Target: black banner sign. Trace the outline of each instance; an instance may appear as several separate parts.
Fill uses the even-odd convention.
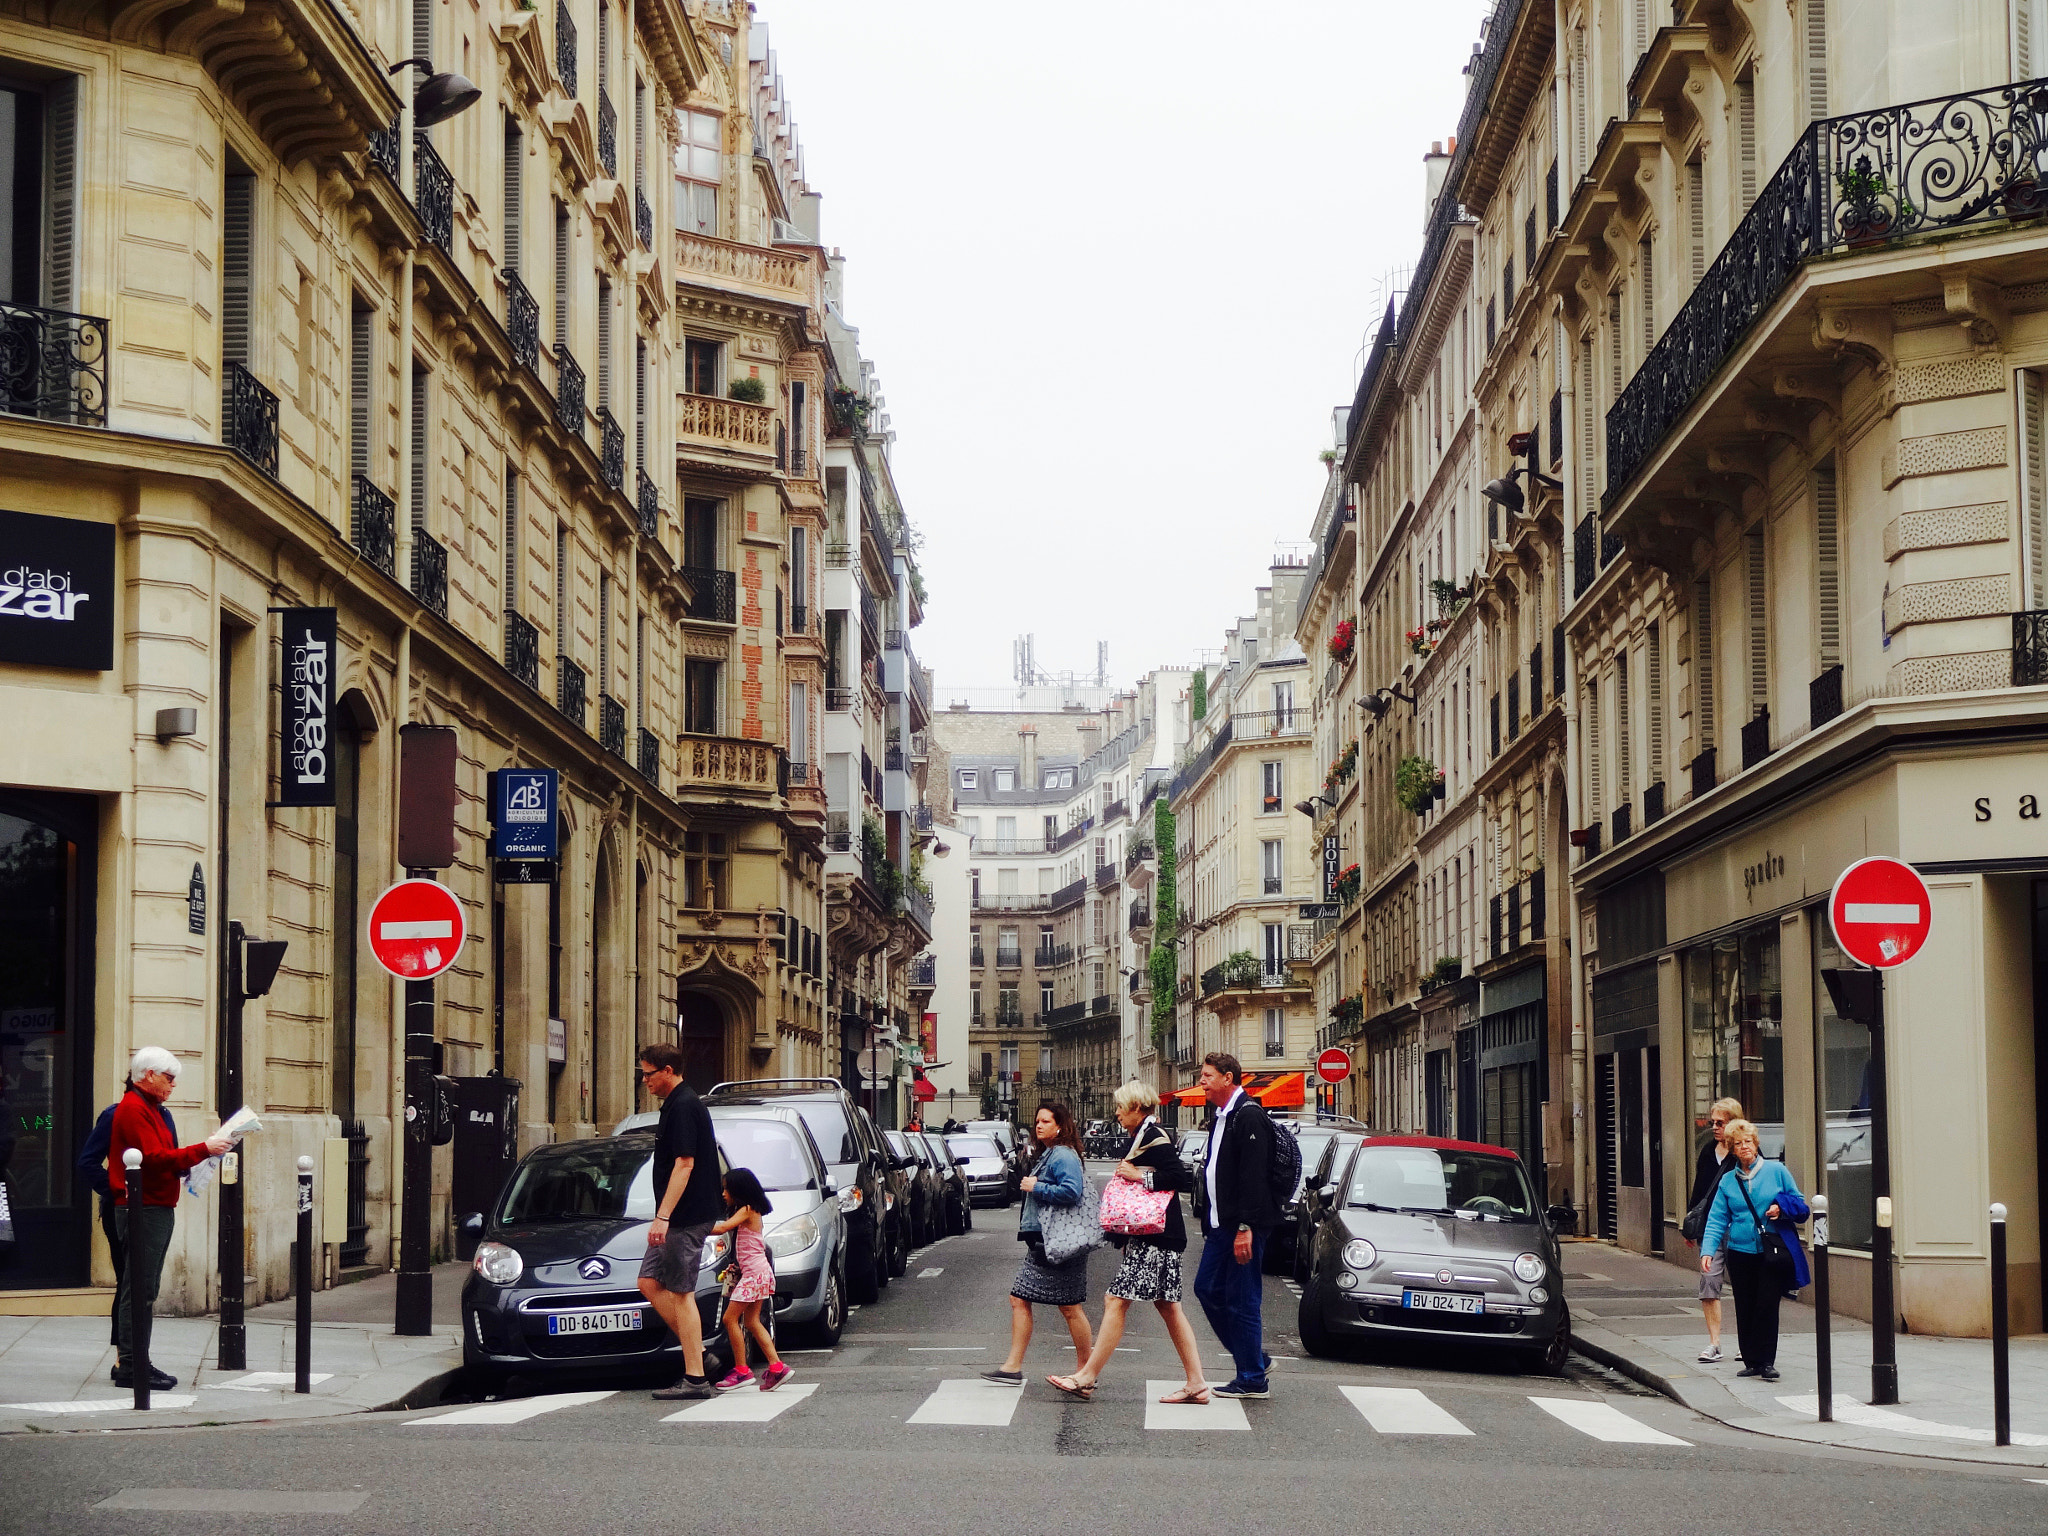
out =
[[[0,509],[0,662],[77,670],[107,671],[113,666],[115,529],[109,524]]]
[[[331,743],[336,664],[336,610],[332,608],[281,609],[284,667],[279,791],[276,803],[283,806],[333,807],[335,800]]]

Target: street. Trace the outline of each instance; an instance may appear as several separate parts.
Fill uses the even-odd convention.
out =
[[[1056,1311],[1041,1309],[1022,1391],[980,1383],[977,1372],[998,1363],[1008,1323],[1005,1297],[1018,1257],[1014,1209],[979,1211],[975,1232],[931,1243],[874,1306],[855,1309],[836,1350],[789,1352],[797,1377],[774,1395],[748,1389],[675,1411],[630,1379],[551,1384],[543,1394],[321,1421],[151,1432],[10,1437],[0,1444],[1,1532],[285,1529],[290,1514],[319,1514],[326,1532],[624,1530],[677,1521],[732,1530],[811,1529],[849,1536],[1161,1518],[1184,1530],[1491,1530],[1693,1532],[1732,1522],[1803,1532],[1867,1531],[1874,1511],[1888,1528],[2038,1532],[2048,1520],[2048,1487],[2013,1470],[1810,1447],[1729,1430],[1576,1357],[1563,1379],[1522,1374],[1480,1356],[1397,1354],[1332,1362],[1307,1358],[1294,1333],[1294,1292],[1280,1277],[1265,1280],[1266,1333],[1276,1361],[1271,1401],[1168,1410],[1153,1401],[1179,1374],[1156,1313],[1141,1307],[1094,1402],[1067,1402],[1042,1381],[1073,1363]],[[1230,1373],[1191,1296],[1188,1305],[1215,1381]],[[1106,1249],[1091,1259],[1091,1320],[1115,1261]]]

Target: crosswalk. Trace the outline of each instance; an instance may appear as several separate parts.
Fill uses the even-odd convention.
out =
[[[923,1397],[904,1423],[919,1427],[1009,1428],[1020,1414],[1059,1413],[1062,1403],[1017,1387],[997,1386],[977,1377],[942,1380]],[[1336,1392],[1376,1434],[1388,1437],[1473,1438],[1478,1432],[1420,1388],[1341,1384]],[[805,1404],[872,1400],[872,1392],[838,1385],[829,1391],[811,1382],[788,1385],[771,1394],[748,1388],[697,1402],[662,1418],[663,1424],[771,1424]],[[1539,1411],[1531,1425],[1560,1424],[1592,1440],[1606,1443],[1690,1448],[1693,1443],[1649,1425],[1603,1399],[1531,1395],[1504,1400]],[[1213,1396],[1208,1404],[1171,1404],[1158,1401],[1181,1384],[1171,1379],[1144,1382],[1143,1427],[1146,1431],[1248,1433],[1267,1426],[1273,1406]],[[471,1406],[409,1418],[403,1424],[421,1427],[500,1426],[522,1424],[548,1414],[587,1407],[618,1395],[610,1390],[560,1393]],[[1328,1385],[1284,1382],[1276,1383],[1276,1395],[1299,1404],[1328,1400]],[[1090,1411],[1113,1416],[1128,1412],[1128,1402],[1097,1402]]]

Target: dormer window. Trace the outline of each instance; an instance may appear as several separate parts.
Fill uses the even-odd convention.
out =
[[[959,787],[964,790],[975,790],[978,785],[978,770],[972,769],[960,769],[959,774]]]
[[[1013,792],[1015,788],[1015,773],[1013,769],[999,768],[993,771],[993,789],[999,793]]]

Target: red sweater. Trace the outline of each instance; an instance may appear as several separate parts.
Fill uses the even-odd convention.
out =
[[[183,1175],[211,1154],[203,1142],[181,1148],[176,1146],[155,1103],[133,1087],[126,1092],[114,1111],[107,1171],[115,1205],[127,1205],[125,1151],[132,1146],[141,1149],[141,1203],[148,1206],[175,1207]]]

